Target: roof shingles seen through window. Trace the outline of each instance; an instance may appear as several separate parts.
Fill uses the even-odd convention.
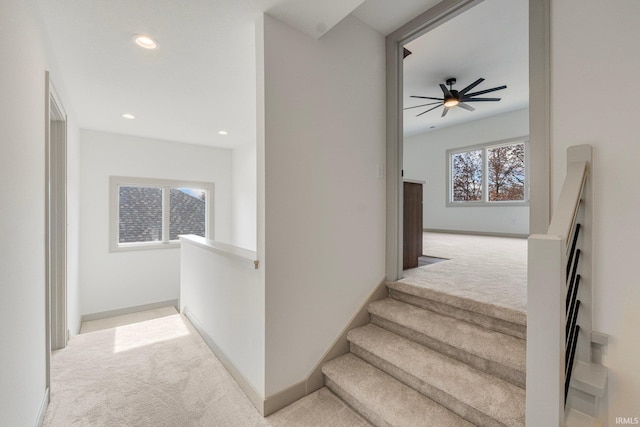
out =
[[[148,187],[120,186],[119,191],[119,243],[145,242],[162,241],[162,187]],[[170,240],[176,240],[180,234],[194,234],[204,237],[206,228],[206,206],[204,194],[200,197],[186,193],[178,189],[170,189]]]

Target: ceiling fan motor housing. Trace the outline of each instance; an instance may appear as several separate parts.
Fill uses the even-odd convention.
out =
[[[452,87],[456,82],[456,78],[451,77],[446,79],[446,83],[449,87],[450,96],[445,96],[443,101],[444,105],[448,107],[452,107],[458,104],[460,99],[458,90],[453,90]]]
[[[483,77],[470,84],[460,91],[451,88],[456,82],[456,78],[450,77],[445,80],[448,89],[444,84],[439,84],[443,94],[443,98],[411,95],[412,98],[418,98],[436,101],[416,106],[404,108],[405,109],[435,106],[428,109],[416,115],[417,117],[441,107],[444,107],[441,117],[445,117],[450,108],[459,107],[469,111],[475,111],[475,108],[467,104],[475,102],[500,101],[501,98],[480,98],[476,96],[508,88],[505,85],[475,92],[468,93],[474,88],[485,80]]]

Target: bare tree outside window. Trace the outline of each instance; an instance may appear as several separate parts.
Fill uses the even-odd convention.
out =
[[[453,202],[470,201],[482,201],[482,150],[476,150],[453,154],[451,162],[452,166]]]
[[[527,202],[526,161],[526,139],[523,138],[509,142],[495,143],[489,143],[483,146],[476,146],[461,150],[447,150],[449,164],[449,202],[458,206],[479,204],[500,203],[510,202],[517,203]]]
[[[523,201],[525,197],[525,148],[523,143],[518,144],[508,145],[487,149],[488,171],[487,169],[488,179],[489,201]]]

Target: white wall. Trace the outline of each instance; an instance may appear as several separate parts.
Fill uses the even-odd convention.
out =
[[[259,134],[258,171],[264,166],[265,186],[264,228],[258,226],[259,240],[265,243],[266,305],[266,397],[304,380],[371,291],[383,280],[385,273],[385,180],[377,177],[377,165],[385,163],[385,50],[383,37],[353,17],[347,17],[319,40],[315,40],[266,15],[264,25],[264,141]],[[258,129],[262,128],[259,114]]]
[[[47,96],[45,92],[45,70],[50,69],[52,78],[68,114],[69,188],[69,229],[70,241],[77,237],[77,156],[78,144],[76,128],[71,106],[65,95],[63,80],[58,72],[46,39],[41,30],[41,23],[33,2],[0,0],[0,55],[2,62],[0,69],[0,90],[2,94],[0,105],[1,150],[0,161],[0,270],[0,342],[4,343],[0,354],[1,378],[0,385],[0,416],[2,425],[21,426],[34,426],[45,396],[46,382],[45,319],[45,112]],[[76,328],[79,318],[75,297],[77,293],[77,251],[70,249],[68,257],[69,281],[69,326],[72,331]]]
[[[594,329],[611,335],[604,362],[609,368],[609,425],[615,425],[615,417],[640,417],[640,341],[637,334],[640,321],[640,289],[636,264],[639,256],[640,227],[638,223],[640,208],[640,192],[638,188],[638,162],[640,158],[640,138],[635,120],[638,112],[637,103],[640,93],[638,42],[640,31],[637,20],[640,15],[640,2],[629,0],[606,2],[595,0],[553,0],[552,5],[552,86],[554,90],[552,100],[552,180],[553,200],[557,199],[565,173],[566,147],[588,143],[594,147],[594,220],[593,231],[594,253]],[[611,101],[598,105],[597,97]]]
[[[232,151],[232,229],[231,244],[237,246],[255,251],[257,247],[257,178],[256,151],[256,143],[252,142],[236,148]]]
[[[197,320],[197,325],[233,365],[252,389],[252,396],[260,400],[264,398],[264,372],[265,320],[264,287],[259,270],[255,270],[249,259],[244,262],[183,240],[181,244],[181,267],[180,308],[191,318]]]
[[[231,238],[231,154],[230,150],[93,131],[81,130],[80,209],[81,220],[80,251],[81,314],[89,314],[169,300],[177,299],[179,294],[179,248],[116,252],[109,252],[109,176],[125,176],[214,182],[214,238],[227,243]]]
[[[405,178],[426,181],[423,187],[423,227],[430,229],[514,234],[529,235],[529,206],[519,206],[447,207],[447,165],[446,150],[464,147],[529,135],[529,109],[523,109],[455,126],[447,127],[412,136],[406,137],[403,144],[403,165]]]

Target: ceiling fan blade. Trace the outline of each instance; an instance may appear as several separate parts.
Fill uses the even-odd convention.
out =
[[[420,96],[411,96],[409,97],[416,98],[424,99],[437,100],[442,101],[445,99],[441,98],[430,97]]]
[[[457,105],[457,107],[460,107],[469,111],[474,111],[475,109],[475,108],[471,106],[466,104],[463,102],[459,102]]]
[[[444,84],[441,84],[439,85],[443,92],[445,98],[448,98],[452,96],[449,90]]]
[[[438,104],[442,104],[442,102],[441,101],[430,103],[418,105],[417,106],[405,107],[404,110],[405,110],[422,107],[432,105]]]
[[[441,116],[441,117],[445,117],[448,112],[451,108],[452,107],[445,107],[445,108]]]
[[[428,112],[438,108],[442,106],[444,104],[441,104],[437,106],[416,115],[416,117],[420,116]]]
[[[500,98],[465,98],[467,99],[463,99],[462,102],[467,103],[471,102],[486,101],[499,101],[502,99]]]
[[[460,97],[470,90],[472,89],[485,80],[484,78],[480,78],[466,87],[460,91],[459,92]]]
[[[488,93],[500,90],[505,89],[508,87],[505,85],[497,87],[496,87],[489,89],[468,94],[466,94],[466,97],[471,97]]]

